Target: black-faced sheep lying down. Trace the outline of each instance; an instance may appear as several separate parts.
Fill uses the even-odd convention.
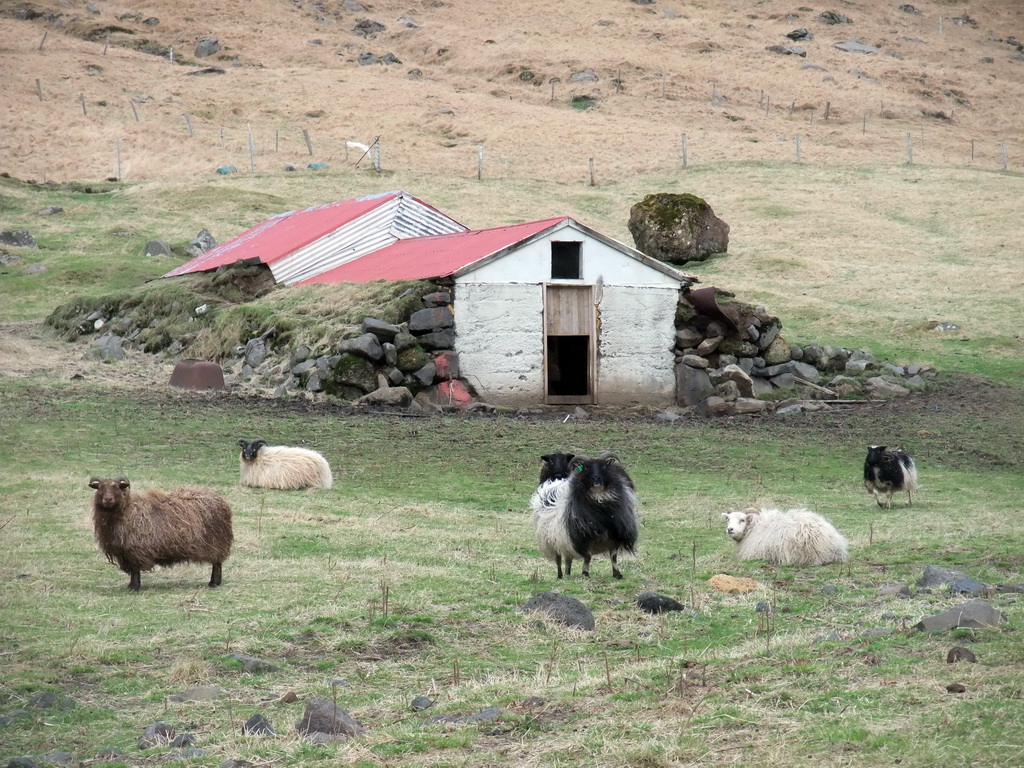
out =
[[[634,554],[638,536],[637,505],[633,482],[612,453],[593,459],[575,455],[572,464],[569,478],[549,480],[542,483],[531,498],[532,518],[541,555],[555,562],[559,579],[563,578],[562,564],[565,560],[565,575],[570,575],[573,559],[583,559],[583,576],[589,577],[589,566],[593,555],[607,552],[611,560],[613,576],[618,579],[624,578],[616,565],[619,551]]]
[[[218,587],[222,582],[222,564],[228,558],[233,541],[232,512],[226,501],[212,491],[197,487],[184,487],[168,492],[154,488],[134,495],[127,477],[121,476],[114,478],[91,477],[89,487],[95,489],[93,504],[94,532],[100,547],[109,560],[130,576],[129,589],[137,592],[141,586],[141,571],[151,571],[155,566],[169,566],[185,562],[210,563],[212,567],[209,587]]]
[[[913,493],[918,487],[917,470],[913,459],[905,450],[879,445],[868,446],[868,451],[864,466],[864,483],[866,488],[874,497],[879,507],[891,509],[893,495],[898,491],[906,491],[908,495],[908,506],[913,504]]]
[[[240,439],[237,444],[241,447],[240,462],[240,484],[245,486],[285,490],[297,490],[306,488],[331,489],[333,481],[330,466],[324,457],[318,452],[305,448],[285,446],[270,446],[262,437],[252,440]]]
[[[551,480],[568,478],[571,474],[572,462],[576,455],[568,452],[554,452],[540,456],[543,463],[540,474],[539,485]]]
[[[737,544],[736,554],[739,560],[759,559],[778,565],[819,565],[846,561],[848,554],[847,540],[823,517],[807,509],[795,509],[784,512],[777,509],[749,508],[745,510],[733,510],[721,516],[726,519],[726,532]]]

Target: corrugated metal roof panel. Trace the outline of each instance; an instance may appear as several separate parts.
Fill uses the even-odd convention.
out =
[[[411,196],[401,195],[368,212],[337,230],[312,242],[271,267],[276,281],[291,285],[390,245],[398,239],[456,233],[467,231],[464,226]]]
[[[350,282],[360,283],[375,280],[390,280],[394,281],[424,279],[451,275],[460,268],[491,255],[547,230],[566,220],[566,216],[523,224],[430,237],[422,237],[398,240],[389,246],[302,281],[299,284]]]
[[[421,234],[435,234],[439,231],[464,231],[465,227],[436,209],[403,191],[391,191],[348,200],[335,202],[280,214],[248,230],[164,275],[168,277],[216,269],[239,260],[264,263],[271,267],[276,279],[283,281],[278,275],[314,274],[318,271],[316,258],[329,258],[332,249],[344,250],[350,243],[343,237],[332,237],[341,229],[354,238],[352,244],[358,244],[360,238],[369,235],[374,243],[386,244],[395,238],[388,233],[397,227],[400,232],[421,230]],[[294,265],[282,263],[294,255],[299,257]],[[318,242],[324,237],[331,238],[323,246]],[[331,261],[322,268],[328,268],[339,261]],[[375,227],[379,230],[375,235],[370,231]],[[396,217],[402,221],[396,226]]]

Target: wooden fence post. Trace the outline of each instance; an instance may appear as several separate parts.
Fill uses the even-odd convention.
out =
[[[140,122],[139,114],[138,114],[134,99],[129,99],[129,103],[134,116],[134,118],[137,123]]]
[[[251,124],[247,123],[250,164],[250,172],[254,174],[255,172],[255,158],[254,160],[255,150],[254,141]]]
[[[688,166],[688,138],[686,133],[682,133],[682,168],[686,169]]]
[[[84,115],[88,116],[86,101],[83,93],[80,92],[80,102],[82,110]]]
[[[307,147],[308,154],[311,156],[313,155],[313,149],[310,137],[307,129],[303,129],[302,134]]]
[[[36,90],[38,97],[41,102],[44,100],[42,91],[40,79],[37,78],[35,81],[36,85]]]
[[[187,113],[183,115],[185,120],[190,137],[194,137],[194,131],[190,117]]]
[[[590,157],[589,160],[589,186],[595,186],[594,162],[594,158]]]
[[[116,141],[117,169],[117,175],[118,181],[122,180],[123,176],[122,170],[121,147],[121,142],[119,138]]]
[[[907,165],[913,165],[913,157],[912,138],[909,132],[906,135],[907,161]]]
[[[801,139],[800,135],[796,135],[794,140],[795,142],[796,164],[801,164]]]
[[[478,144],[478,149],[477,176],[478,180],[482,180],[483,176],[484,156],[484,143]]]

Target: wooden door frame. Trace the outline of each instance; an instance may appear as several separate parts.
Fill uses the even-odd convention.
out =
[[[542,283],[543,326],[542,343],[544,402],[548,404],[597,404],[597,359],[598,353],[596,293],[596,286],[592,284],[562,283]],[[549,336],[587,335],[588,339],[587,384],[588,395],[550,395],[548,391],[549,383],[549,366],[548,343]],[[554,320],[549,309],[549,291],[552,289],[564,291],[587,292],[586,304],[589,309],[586,315],[585,328],[574,330],[585,330],[587,333],[563,334],[555,333],[549,334],[550,326],[549,320]]]

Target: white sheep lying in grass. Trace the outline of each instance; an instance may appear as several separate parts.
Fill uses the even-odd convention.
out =
[[[738,560],[761,559],[776,565],[818,565],[846,561],[848,554],[848,542],[824,517],[806,509],[795,509],[784,512],[777,509],[748,508],[721,514],[727,520],[726,533],[736,541]]]
[[[286,446],[270,446],[262,437],[252,440],[240,439],[237,444],[241,447],[240,460],[240,484],[244,486],[288,490],[295,490],[307,488],[328,489],[332,488],[332,474],[327,460],[318,452],[305,448]]]

